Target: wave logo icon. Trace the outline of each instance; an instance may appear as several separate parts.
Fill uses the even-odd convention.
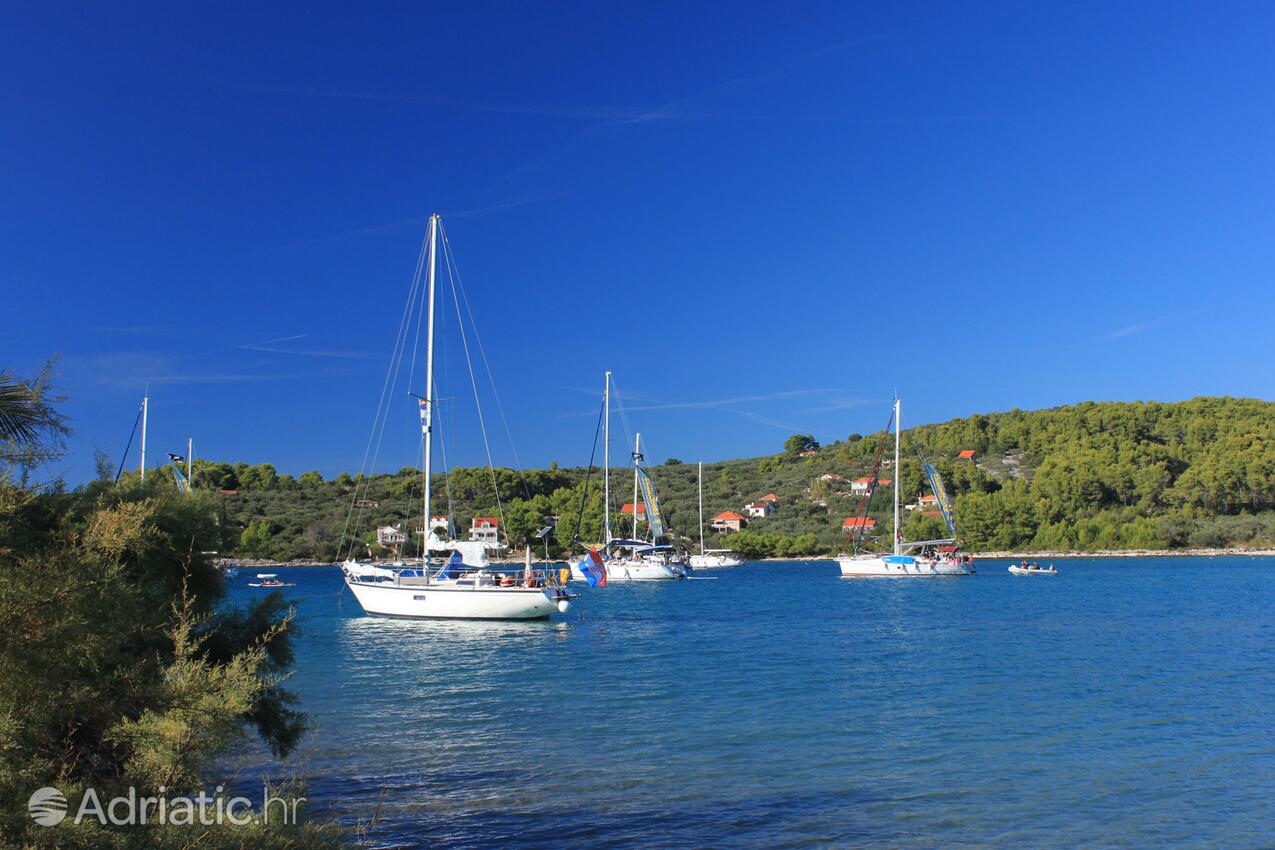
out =
[[[28,803],[28,811],[35,822],[39,825],[47,827],[56,826],[66,817],[68,804],[65,796],[58,789],[51,787],[42,787],[34,792],[30,797]]]

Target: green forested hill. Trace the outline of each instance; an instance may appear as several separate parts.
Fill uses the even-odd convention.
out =
[[[1251,399],[1199,398],[1179,403],[1088,403],[1051,409],[981,415],[906,430],[900,476],[907,502],[914,502],[922,489],[921,457],[937,465],[954,495],[960,536],[967,549],[1108,549],[1271,544],[1275,537],[1275,404]],[[419,525],[420,472],[409,469],[356,481],[347,474],[326,482],[315,472],[294,479],[269,467],[197,462],[196,487],[238,491],[222,496],[227,551],[280,558],[334,557],[355,497],[376,502],[374,507],[354,508],[356,537],[371,542],[377,524]],[[772,491],[780,497],[779,511],[722,542],[751,556],[831,553],[843,547],[842,519],[854,513],[857,498],[848,495],[849,481],[868,472],[882,435],[854,435],[801,456],[802,439],[789,440],[787,452],[754,458],[704,464],[706,517],[729,509],[743,514],[744,505]],[[473,515],[502,516],[510,540],[519,547],[547,516],[558,516],[561,541],[569,542],[577,524],[586,470],[553,468],[520,473],[508,470],[481,469],[457,469],[435,478],[436,514],[445,512],[449,487],[453,514],[464,534]],[[671,460],[651,468],[672,531],[688,542],[697,538],[696,465]],[[581,539],[601,540],[600,477],[594,471]],[[908,511],[907,537],[942,536],[940,519]],[[889,493],[882,489],[872,508],[881,540],[889,540]],[[612,487],[615,506],[632,499],[631,472],[616,469]],[[975,450],[974,460],[957,458],[963,450]],[[882,469],[881,478],[893,478],[896,470]]]

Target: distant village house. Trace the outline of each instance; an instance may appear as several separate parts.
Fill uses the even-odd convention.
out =
[[[758,502],[747,504],[745,509],[749,517],[759,518],[767,516],[778,510],[773,502],[759,501]]]
[[[739,514],[731,511],[725,511],[712,518],[711,523],[712,528],[725,533],[738,532],[747,524],[747,519]]]
[[[931,511],[937,509],[938,505],[937,499],[934,495],[926,494],[921,494],[915,504],[910,504],[905,506],[906,509],[911,510]]]
[[[408,536],[395,527],[387,525],[377,528],[377,539],[379,544],[385,546],[396,546],[406,542]]]
[[[858,494],[866,493],[873,485],[873,479],[870,477],[860,477],[853,480],[851,484],[851,492]],[[893,481],[886,479],[877,481],[878,485],[884,487],[889,486]]]

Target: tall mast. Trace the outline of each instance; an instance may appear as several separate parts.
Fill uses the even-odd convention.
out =
[[[699,519],[700,553],[702,556],[705,552],[704,537],[703,502],[702,479],[702,460],[698,464],[698,487]]]
[[[425,398],[423,404],[422,429],[424,433],[423,472],[423,547],[422,564],[427,569],[429,561],[429,549],[432,454],[432,416],[434,385],[433,381],[436,262],[437,234],[439,223],[439,214],[434,214],[430,216],[429,237],[428,304]]]
[[[894,414],[895,426],[895,441],[893,485],[894,501],[894,509],[893,528],[894,540],[893,551],[895,555],[900,555],[902,535],[899,527],[900,519],[900,483],[901,471],[900,466],[901,400],[896,397]]]
[[[611,373],[608,369],[605,373],[604,404],[604,535],[603,545],[609,545],[612,538],[610,519],[609,472],[609,393]]]
[[[148,395],[144,395],[142,406],[142,430],[141,443],[140,470],[140,480],[144,481],[146,468],[146,452],[148,409]]]
[[[636,434],[635,443],[635,447],[633,455],[634,465],[634,487],[633,510],[633,539],[638,540],[638,514],[639,492],[639,476],[638,465],[641,454],[640,449],[640,432]]]

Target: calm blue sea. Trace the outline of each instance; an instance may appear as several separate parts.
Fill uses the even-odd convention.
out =
[[[581,603],[561,621],[535,624],[477,624],[380,620],[363,615],[334,568],[289,570],[301,623],[294,685],[315,725],[291,768],[308,778],[312,812],[354,823],[384,805],[371,837],[376,846],[597,848],[612,847],[1138,847],[1275,847],[1275,558],[1062,560],[1058,577],[1011,577],[1004,562],[980,561],[976,577],[952,579],[842,580],[833,562],[766,563],[707,573],[716,579],[583,590]],[[256,593],[245,574],[233,582],[236,599]]]

